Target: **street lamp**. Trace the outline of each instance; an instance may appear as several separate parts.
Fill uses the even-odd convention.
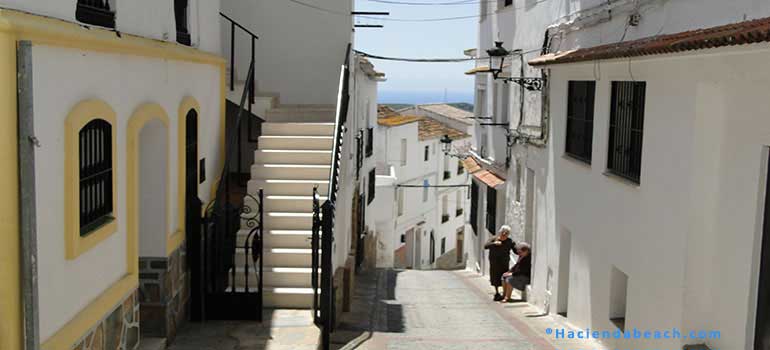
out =
[[[490,63],[489,66],[491,72],[492,72],[494,79],[498,79],[499,74],[502,72],[505,58],[510,55],[510,51],[509,51],[503,47],[503,41],[495,41],[495,47],[487,50],[487,55],[488,53]]]
[[[513,82],[521,86],[530,91],[542,91],[543,83],[543,78],[529,77],[500,77],[504,66],[505,57],[515,54],[522,55],[523,53],[519,50],[510,51],[504,48],[502,41],[495,41],[495,47],[487,50],[490,62],[489,68],[495,80],[501,80],[506,83]],[[522,74],[524,63],[522,60]]]
[[[465,156],[459,153],[452,153],[452,139],[446,134],[445,133],[440,140],[441,146],[442,144],[442,149],[443,153],[447,156],[455,157],[461,159],[465,158]]]

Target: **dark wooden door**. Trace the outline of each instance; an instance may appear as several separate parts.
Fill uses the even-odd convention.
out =
[[[191,298],[191,320],[196,321],[202,320],[204,316],[204,311],[203,297],[204,289],[202,277],[203,273],[203,262],[201,228],[201,214],[202,204],[198,197],[198,152],[197,143],[198,135],[197,114],[196,110],[190,110],[184,120],[185,128],[185,234],[188,264],[190,268]]]

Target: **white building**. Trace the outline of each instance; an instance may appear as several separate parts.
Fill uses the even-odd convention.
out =
[[[250,4],[232,0],[192,0],[156,1],[73,0],[65,1],[0,1],[0,70],[7,79],[0,93],[3,103],[1,158],[7,161],[0,175],[6,194],[2,200],[3,218],[0,222],[0,349],[137,348],[140,337],[162,337],[171,342],[181,321],[229,317],[227,311],[245,311],[246,317],[261,317],[261,310],[252,303],[217,304],[226,293],[253,296],[256,269],[248,244],[254,218],[241,211],[241,231],[231,240],[216,241],[210,234],[217,227],[234,236],[239,225],[221,225],[218,220],[242,204],[253,211],[260,187],[265,190],[261,223],[264,272],[263,307],[310,307],[309,237],[312,226],[312,187],[327,195],[332,144],[341,141],[344,155],[357,155],[354,133],[334,135],[336,117],[348,113],[339,130],[371,129],[376,121],[377,83],[384,78],[369,63],[352,55],[352,16],[331,22],[312,9],[287,2],[260,1]],[[353,193],[367,193],[375,162],[369,156],[354,179],[356,163],[342,157],[338,206],[334,249],[335,287],[340,295],[350,297],[352,272],[356,256],[354,233],[367,232],[352,224]],[[326,1],[324,5],[349,14],[353,0]],[[249,96],[248,71],[253,61],[256,90]],[[348,90],[340,90],[343,68],[348,71]],[[231,124],[241,115],[241,125]]]
[[[462,264],[465,258],[464,241],[469,178],[458,159],[443,153],[440,140],[443,135],[448,135],[457,147],[469,142],[470,135],[429,117],[422,117],[411,115],[400,115],[381,106],[376,133],[377,178],[376,183],[378,196],[374,204],[375,226],[378,239],[377,266],[420,269],[443,268],[452,268]]]
[[[548,79],[541,97],[530,101],[548,122],[545,156],[528,158],[525,167],[534,171],[534,213],[529,215],[533,229],[533,276],[529,301],[552,313],[563,313],[575,327],[596,330],[678,330],[689,338],[653,339],[643,337],[605,340],[616,348],[679,348],[687,344],[702,344],[721,349],[765,349],[768,345],[767,225],[766,202],[768,151],[770,127],[763,116],[768,108],[764,95],[770,86],[770,78],[761,68],[769,53],[767,48],[770,5],[746,1],[621,1],[545,2],[529,5],[517,1],[496,11],[481,10],[498,23],[481,27],[481,37],[493,37],[498,30],[508,49],[520,49],[527,54],[524,76],[538,76],[540,68]],[[692,337],[689,331],[706,332],[704,337]],[[545,159],[540,166],[529,163],[534,159]],[[521,178],[528,183],[529,171]]]

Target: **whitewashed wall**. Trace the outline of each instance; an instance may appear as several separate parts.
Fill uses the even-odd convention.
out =
[[[594,165],[589,167],[561,157],[564,144],[564,121],[567,79],[593,79],[591,64],[555,67],[552,93],[554,181],[557,198],[557,226],[572,233],[569,318],[579,326],[610,327],[606,319],[609,272],[614,265],[629,275],[627,327],[649,328],[716,329],[722,332],[722,339],[706,341],[712,348],[739,349],[752,348],[755,300],[765,169],[766,148],[770,141],[770,124],[767,120],[768,101],[765,95],[770,85],[770,74],[746,67],[760,67],[770,54],[763,45],[755,45],[753,50],[742,48],[704,52],[702,56],[634,60],[630,67],[636,80],[647,82],[641,186],[634,186],[602,174],[606,160],[608,109],[611,80],[630,80],[628,61],[603,64],[604,75],[597,83],[593,153]],[[652,342],[627,342],[631,346],[650,346]],[[655,345],[681,345],[656,341]],[[583,201],[589,192],[593,201]]]
[[[116,30],[122,33],[126,33],[163,41],[176,42],[176,25],[173,7],[173,0],[110,0],[116,15]],[[220,40],[219,13],[219,0],[189,0],[189,28],[192,38],[193,46],[205,51],[213,53],[219,53],[221,49]],[[18,10],[78,23],[76,17],[76,8],[77,0],[0,0],[0,7]]]
[[[313,1],[313,4],[340,14],[332,14],[286,1],[262,0],[251,1],[233,0],[222,0],[223,12],[251,30],[260,37],[256,44],[257,60],[256,77],[261,92],[279,93],[282,104],[334,104],[337,92],[339,67],[343,64],[346,46],[352,42],[352,20],[348,15],[352,10],[353,0],[335,0]],[[250,44],[242,35],[236,44],[237,52],[237,61],[246,65],[236,65],[241,77],[245,77],[250,57]],[[230,36],[229,27],[223,33],[227,55],[229,56],[229,42]]]
[[[219,158],[220,94],[220,72],[217,66],[175,62],[131,56],[122,56],[35,45],[33,52],[36,134],[43,146],[36,150],[38,248],[39,290],[41,339],[45,340],[126,273],[126,133],[128,121],[137,107],[150,102],[159,103],[170,117],[168,142],[171,146],[168,157],[171,176],[171,217],[168,223],[169,227],[178,227],[177,184],[177,113],[183,98],[189,96],[196,98],[201,106],[199,121],[199,158],[206,158],[207,181],[199,185],[199,197],[205,202],[209,201],[210,190],[221,162]],[[62,188],[64,165],[64,122],[71,109],[79,102],[90,98],[99,98],[110,104],[117,114],[117,158],[113,161],[117,174],[117,232],[75,260],[66,260],[64,256],[64,194]]]

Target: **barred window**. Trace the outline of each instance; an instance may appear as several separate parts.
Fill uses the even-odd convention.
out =
[[[574,158],[590,164],[592,159],[592,142],[593,126],[594,108],[596,81],[570,81],[568,88],[568,96],[567,117],[565,153]]]
[[[115,14],[110,2],[115,0],[78,0],[76,10],[76,19],[83,23],[95,25],[110,28],[115,28]]]
[[[612,82],[611,106],[607,168],[610,173],[623,177],[636,183],[640,183],[644,113],[645,104],[646,82],[629,82]]]
[[[112,147],[112,124],[102,119],[94,119],[85,125],[79,132],[79,153],[80,235],[84,236],[113,219],[113,170]]]
[[[372,128],[368,128],[366,132],[366,148],[365,150],[367,159],[373,155],[373,145],[374,129]]]
[[[488,232],[492,234],[496,234],[496,216],[497,204],[496,206],[497,198],[497,191],[491,187],[487,187],[487,194],[486,211],[487,209],[486,218],[486,227]]]
[[[376,173],[374,168],[372,169],[371,169],[368,175],[368,197],[367,204],[371,204],[375,197],[376,179]]]
[[[174,0],[174,8],[176,25],[177,37],[177,42],[184,45],[191,46],[191,37],[189,29],[189,20],[188,11],[189,5],[188,0]]]

